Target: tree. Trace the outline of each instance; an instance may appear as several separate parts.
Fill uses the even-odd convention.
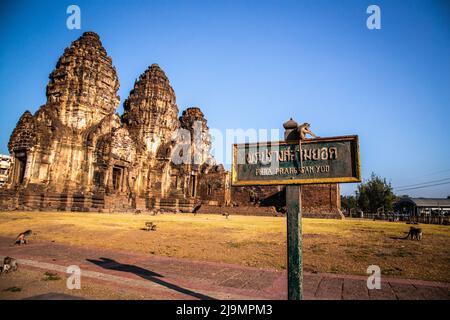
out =
[[[350,213],[350,210],[355,209],[356,209],[358,205],[356,197],[353,195],[349,195],[345,196],[341,196],[341,208],[345,210],[346,212]]]
[[[395,197],[391,184],[387,183],[386,179],[378,176],[373,172],[370,179],[358,185],[358,189],[356,192],[357,203],[359,208],[366,212],[376,213],[379,208],[383,208],[385,213],[393,210],[393,204]]]

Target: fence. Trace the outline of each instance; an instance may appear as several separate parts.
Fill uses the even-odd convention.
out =
[[[379,213],[362,213],[362,217],[360,213],[357,214],[353,213],[350,217],[347,213],[347,217],[359,218],[375,220],[382,220],[395,222],[398,221],[403,221],[411,223],[435,224],[442,225],[450,225],[450,216],[433,216],[429,215],[425,216],[416,216],[404,215],[393,213],[387,213],[383,214]]]

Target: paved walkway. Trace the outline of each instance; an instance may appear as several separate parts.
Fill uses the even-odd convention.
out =
[[[153,296],[164,299],[285,299],[287,294],[286,271],[267,270],[212,262],[197,262],[184,259],[161,257],[142,254],[132,254],[102,249],[63,245],[50,242],[36,241],[24,246],[9,246],[13,239],[0,237],[0,259],[7,255],[17,258],[22,267],[37,268],[65,273],[68,265],[78,265],[82,271],[82,279],[86,278],[116,287],[150,290]],[[450,300],[450,283],[442,283],[382,277],[381,290],[367,290],[365,276],[356,276],[306,273],[304,279],[304,299],[441,299]]]

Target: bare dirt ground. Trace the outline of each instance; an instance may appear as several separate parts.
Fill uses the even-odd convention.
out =
[[[61,273],[52,272],[36,269],[21,268],[16,272],[4,275],[0,279],[0,298],[4,300],[12,300],[37,298],[46,294],[47,298],[56,295],[59,299],[62,295],[66,295],[73,299],[87,299],[114,300],[119,299],[124,300],[128,299],[132,300],[151,299],[159,298],[158,296],[152,295],[151,292],[140,290],[133,290],[129,288],[122,288],[112,287],[111,284],[92,281],[88,278],[83,278],[82,287],[78,290],[69,290],[66,285],[66,276]],[[54,274],[54,277],[48,277],[49,273]]]
[[[205,261],[226,263],[243,266],[281,270],[286,269],[286,222],[285,218],[273,217],[232,216],[227,219],[221,215],[165,214],[154,216],[147,215],[50,212],[1,212],[0,217],[0,236],[11,238],[27,229],[32,229],[34,234],[31,241],[46,241],[52,243],[130,252],[155,256],[182,258],[197,261]],[[422,242],[400,239],[410,227],[406,224],[380,221],[303,219],[304,259],[304,268],[306,272],[365,275],[368,265],[379,265],[383,275],[399,278],[416,279],[450,283],[450,249],[448,245],[450,238],[450,230],[449,226],[421,225],[424,235]],[[157,226],[156,231],[143,231],[146,221],[153,221]]]

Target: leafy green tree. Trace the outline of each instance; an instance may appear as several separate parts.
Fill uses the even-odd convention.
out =
[[[374,173],[372,173],[370,179],[358,185],[358,189],[356,192],[356,196],[359,209],[360,208],[365,212],[369,212],[376,213],[379,208],[384,208],[384,212],[388,212],[393,210],[393,204],[395,197],[391,184],[387,182],[385,178],[381,178]]]
[[[355,209],[358,207],[358,203],[356,197],[353,195],[349,195],[347,196],[341,196],[341,208],[347,212],[350,212],[350,210]]]

